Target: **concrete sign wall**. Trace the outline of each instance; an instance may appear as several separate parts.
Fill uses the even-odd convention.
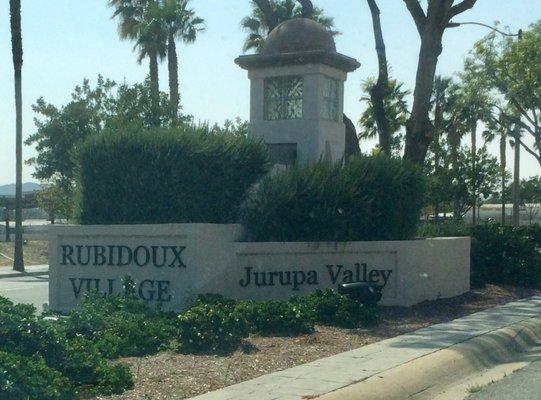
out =
[[[189,224],[166,225],[80,226],[51,226],[49,249],[50,277],[50,305],[53,310],[66,311],[77,305],[88,291],[97,290],[108,295],[121,292],[123,277],[130,276],[136,283],[136,293],[141,299],[156,304],[160,303],[166,310],[182,310],[189,306],[199,293],[218,293],[230,298],[259,300],[286,299],[293,295],[310,293],[319,288],[335,288],[341,283],[366,282],[384,285],[382,304],[409,306],[422,301],[457,296],[469,290],[470,238],[447,238],[407,241],[328,243],[244,243],[235,241],[241,236],[241,226],[235,225]]]

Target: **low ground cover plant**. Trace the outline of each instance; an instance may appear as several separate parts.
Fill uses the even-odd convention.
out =
[[[496,223],[489,223],[472,226],[457,222],[446,222],[437,224],[424,224],[421,234],[426,237],[443,236],[472,236],[471,265],[471,282],[473,287],[479,287],[488,283],[495,284],[506,284],[537,288],[541,288],[541,225],[533,225],[516,227],[506,226]]]
[[[99,394],[109,395],[122,392],[133,385],[131,374],[125,365],[109,363],[94,346],[93,342],[80,337],[69,339],[65,334],[63,326],[55,320],[36,316],[34,307],[29,305],[16,305],[4,298],[0,297],[0,398],[13,400],[56,399],[72,398],[76,393]]]
[[[305,296],[298,296],[285,301],[236,301],[216,295],[200,296],[190,309],[179,314],[167,313],[149,307],[130,293],[130,282],[126,281],[124,295],[106,297],[97,293],[88,293],[80,308],[73,310],[66,316],[36,316],[34,306],[16,305],[0,296],[0,398],[11,400],[62,400],[84,395],[106,395],[120,393],[132,387],[133,379],[127,367],[112,360],[122,357],[154,354],[164,349],[186,353],[227,353],[235,350],[249,334],[272,336],[294,336],[313,332],[316,323],[351,328],[373,324],[376,320],[377,308],[362,307],[354,300],[331,290],[321,291]]]
[[[81,224],[192,223],[225,223],[236,222],[240,206],[248,189],[267,172],[267,154],[263,143],[238,135],[212,133],[207,127],[187,126],[165,129],[140,130],[132,128],[107,132],[90,138],[78,152],[79,188],[77,218]]]
[[[390,158],[384,155],[372,156],[362,156],[352,157],[344,166],[322,162],[310,166],[295,168],[276,174],[266,176],[251,193],[241,212],[241,223],[245,226],[247,240],[256,241],[351,241],[374,240],[399,240],[412,238],[415,234],[424,200],[425,179],[421,173],[401,160]]]
[[[356,301],[345,295],[339,294],[330,289],[316,291],[315,293],[308,296],[301,296],[293,297],[290,301],[306,312],[315,323],[346,328],[369,327],[377,324],[378,307],[361,305]]]

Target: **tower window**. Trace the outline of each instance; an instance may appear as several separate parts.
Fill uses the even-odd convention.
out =
[[[303,115],[303,78],[296,76],[290,76],[286,77],[280,77],[265,79],[265,107],[264,114],[266,120],[300,119]]]
[[[323,118],[329,120],[339,122],[339,83],[337,80],[327,77],[325,78],[324,93],[324,101]]]

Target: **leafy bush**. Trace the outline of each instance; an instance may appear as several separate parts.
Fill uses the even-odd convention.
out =
[[[178,324],[180,331],[180,351],[187,353],[214,352],[225,352],[233,350],[237,348],[243,338],[247,337],[248,333],[248,324],[239,314],[234,307],[220,302],[210,303],[208,304],[198,300],[195,306],[178,316]]]
[[[503,284],[510,284],[529,287],[541,288],[541,228],[537,226],[526,226],[518,227],[502,226],[498,224],[488,224],[471,227],[472,245],[471,279],[473,286],[480,286],[486,283]]]
[[[541,288],[541,225],[534,225],[517,227],[505,226],[495,223],[471,226],[455,222],[447,222],[437,224],[425,225],[421,233],[425,236],[472,236],[471,263],[471,283],[473,287],[479,287],[488,283],[497,284],[508,284]]]
[[[301,334],[310,333],[314,331],[314,325],[309,313],[306,310],[291,302],[285,301],[266,301],[260,302],[244,301],[237,304],[236,311],[249,322],[251,333],[268,336],[274,335],[283,336],[293,336]]]
[[[206,129],[185,126],[180,128],[168,129],[114,131],[91,137],[82,147],[79,154],[79,183],[78,218],[82,224],[184,223],[182,222],[223,223],[236,222],[239,208],[248,189],[267,172],[266,150],[262,144],[242,136],[211,134]]]
[[[72,386],[68,380],[58,371],[48,367],[43,358],[37,355],[26,357],[8,353],[4,351],[0,351],[0,398],[4,400],[65,400],[72,399],[74,394]]]
[[[391,240],[409,239],[415,234],[424,200],[424,179],[421,173],[399,160],[380,155],[378,156],[358,156],[351,159],[345,166],[333,165],[323,162],[311,166],[289,170],[275,175],[265,177],[248,199],[241,214],[241,220],[246,229],[248,241],[334,241]]]
[[[69,338],[82,337],[93,342],[95,347],[103,356],[111,359],[124,356],[140,356],[155,353],[178,335],[172,316],[161,313],[148,307],[141,301],[123,296],[112,296],[104,297],[97,293],[90,293],[85,298],[81,308],[72,310],[64,323],[66,333]]]
[[[0,297],[0,352],[8,352],[21,358],[23,364],[30,360],[41,360],[50,369],[56,371],[52,373],[40,367],[40,371],[52,382],[57,382],[53,378],[57,375],[63,378],[75,390],[82,389],[89,392],[87,385],[95,386],[89,391],[96,394],[108,394],[119,393],[128,388],[132,387],[133,383],[129,370],[124,365],[111,365],[99,352],[93,342],[86,340],[81,336],[68,337],[68,327],[61,322],[36,316],[34,307],[27,305],[14,305],[11,301]]]
[[[128,367],[122,364],[111,364],[104,358],[93,342],[78,337],[72,340],[66,342],[67,349],[65,358],[63,364],[58,367],[65,376],[75,385],[82,388],[84,392],[97,395],[105,395],[118,394],[133,387],[133,379]]]
[[[377,325],[378,307],[361,306],[358,302],[348,296],[337,293],[330,289],[316,291],[313,295],[293,297],[290,301],[306,311],[315,322],[325,325],[336,326],[346,328],[355,328],[360,325],[365,327]]]

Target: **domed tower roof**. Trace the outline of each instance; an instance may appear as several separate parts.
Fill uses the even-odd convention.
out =
[[[337,52],[333,35],[322,25],[314,20],[303,18],[296,18],[284,22],[276,27],[268,36],[264,43],[260,54],[246,55],[238,57],[235,61],[238,65],[247,70],[260,68],[293,65],[303,65],[317,63],[328,65],[346,72],[352,72],[361,66],[357,60]]]
[[[312,51],[323,51],[331,53],[336,52],[336,45],[332,33],[327,30],[323,25],[311,19],[303,18],[298,18],[286,21],[277,26],[268,36],[263,46],[261,53],[265,55]]]

